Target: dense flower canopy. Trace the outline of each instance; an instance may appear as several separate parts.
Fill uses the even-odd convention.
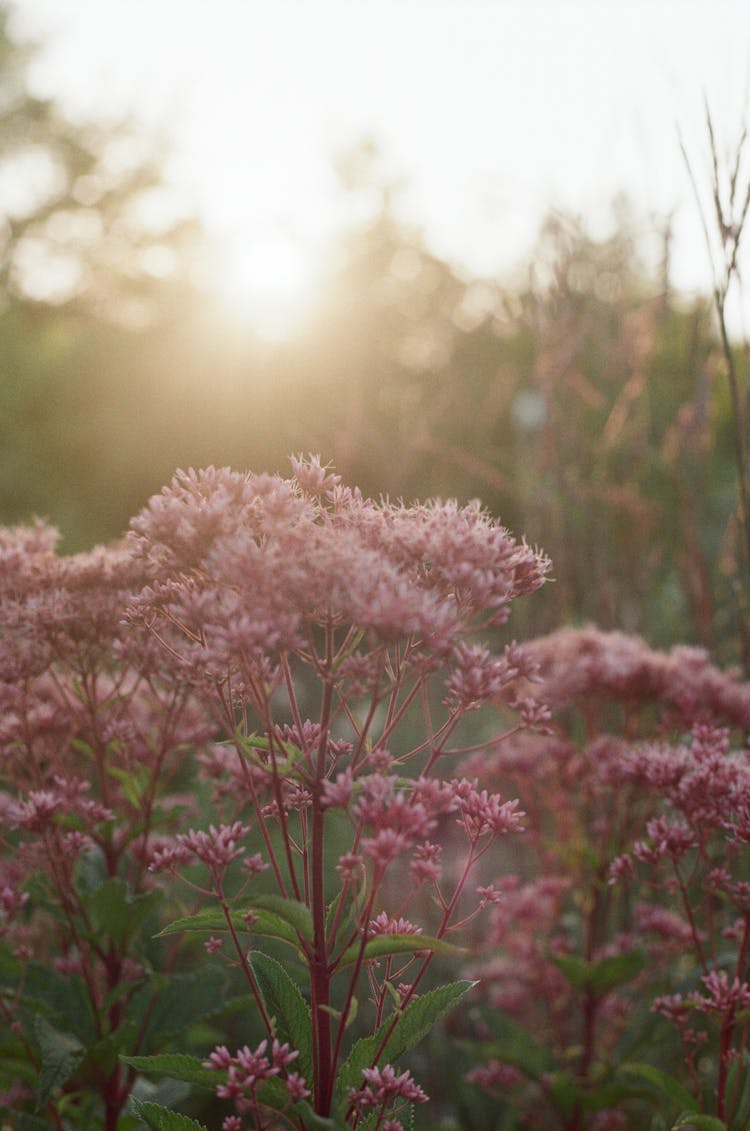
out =
[[[468,651],[464,642],[467,632],[506,620],[511,600],[540,588],[550,565],[546,558],[512,536],[475,505],[462,507],[451,501],[411,506],[373,501],[346,487],[315,458],[293,460],[295,475],[290,479],[217,469],[179,473],[131,524],[130,547],[152,578],[131,611],[167,638],[186,668],[217,674],[248,663],[271,662],[281,650],[308,653],[316,628],[343,626],[353,634],[343,670],[349,677],[368,676],[367,662],[356,646],[364,636],[366,647],[409,639],[412,657],[426,663],[451,660],[453,668],[470,671],[478,700],[500,692],[504,681],[519,673],[511,664],[493,672],[490,653]],[[460,679],[453,692],[467,698]],[[477,668],[491,675],[482,679]]]

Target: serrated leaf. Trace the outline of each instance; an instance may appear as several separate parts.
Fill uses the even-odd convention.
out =
[[[678,1080],[656,1067],[649,1064],[638,1062],[630,1062],[619,1066],[618,1075],[629,1077],[642,1082],[670,1101],[679,1108],[689,1111],[695,1110],[695,1101]]]
[[[337,1089],[340,1101],[347,1102],[349,1090],[360,1086],[362,1081],[362,1070],[372,1064],[384,1039],[385,1044],[378,1058],[379,1063],[394,1063],[400,1056],[418,1043],[444,1015],[457,1005],[460,1000],[476,983],[469,981],[459,981],[432,990],[408,1003],[394,1027],[392,1018],[388,1018],[372,1036],[360,1040],[354,1045],[347,1060],[342,1064],[337,1077]],[[393,1030],[385,1041],[386,1034],[393,1025]]]
[[[347,1131],[334,1118],[318,1115],[306,1100],[302,1100],[290,1105],[287,1089],[283,1081],[277,1077],[263,1083],[258,1090],[258,1098],[261,1103],[275,1110],[284,1112],[285,1124],[292,1126],[304,1126],[307,1131]]]
[[[131,1104],[135,1112],[148,1126],[153,1131],[207,1131],[206,1126],[185,1115],[170,1110],[153,1103],[132,1099]]]
[[[290,925],[302,939],[309,942],[313,940],[314,931],[312,915],[308,906],[301,901],[291,900],[275,894],[258,894],[253,899],[250,905],[251,910],[257,910],[269,912]]]
[[[54,1089],[62,1086],[70,1077],[85,1056],[85,1049],[79,1039],[71,1033],[58,1031],[44,1017],[37,1015],[34,1020],[34,1028],[42,1063],[39,1084],[37,1112],[43,1108]]]
[[[226,976],[224,969],[215,965],[206,965],[192,974],[170,976],[163,987],[158,990],[153,1007],[148,1014],[148,1024],[147,1035],[149,1044],[180,1034],[199,1021],[223,1012],[225,1006],[224,991]]]
[[[681,1114],[673,1125],[672,1131],[716,1131],[727,1131],[727,1124],[719,1118],[705,1114],[688,1111]]]
[[[149,1056],[121,1056],[120,1060],[138,1072],[147,1075],[164,1076],[187,1083],[204,1087],[213,1090],[226,1079],[226,1073],[213,1069],[204,1067],[203,1062],[197,1057],[181,1054],[169,1054]]]
[[[150,892],[132,896],[124,880],[117,877],[112,877],[101,884],[95,892],[84,901],[95,930],[111,940],[121,949],[137,931],[164,896],[158,888]]]
[[[96,1024],[92,1014],[91,1002],[82,978],[78,975],[61,975],[51,968],[33,962],[28,967],[23,985],[23,1004],[35,1012],[41,1012],[61,1030],[69,1031],[86,1046],[97,1040]]]
[[[645,964],[645,956],[639,951],[631,951],[619,955],[607,956],[591,962],[574,955],[559,955],[551,956],[551,961],[563,974],[574,989],[580,992],[589,990],[599,997],[615,988],[628,982],[642,970]]]
[[[271,957],[259,951],[253,951],[250,957],[251,965],[263,997],[268,1013],[276,1019],[277,1035],[282,1042],[287,1041],[292,1048],[300,1051],[296,1068],[310,1085],[313,1078],[312,1039],[312,1026],[310,1010],[298,987],[281,964]]]
[[[256,903],[231,910],[230,916],[233,926],[238,933],[244,934],[248,929],[244,918],[249,912],[253,912],[252,934],[275,938],[299,948],[299,934],[295,926],[285,917],[271,910],[263,909]],[[220,909],[206,908],[193,915],[178,919],[169,924],[156,934],[156,939],[178,933],[202,931],[221,932],[230,930],[225,917]],[[310,917],[309,928],[312,933],[312,922]],[[294,905],[298,907],[304,907],[303,903]],[[280,901],[289,904],[295,901]]]
[[[417,953],[430,951],[438,953],[455,954],[465,953],[464,949],[443,940],[423,935],[380,934],[368,940],[364,949],[364,959],[369,960],[400,953]],[[355,943],[344,951],[336,963],[337,970],[352,964],[356,961],[360,953],[360,943]]]

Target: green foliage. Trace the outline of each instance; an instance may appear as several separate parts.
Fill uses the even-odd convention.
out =
[[[84,903],[94,929],[94,938],[98,937],[111,942],[118,948],[126,947],[130,939],[138,933],[163,899],[163,892],[156,890],[134,896],[128,890],[127,884],[121,879],[115,877],[105,881]]]
[[[299,945],[300,938],[309,940],[312,934],[312,925],[309,911],[304,904],[272,895],[258,895],[240,908],[232,908],[230,918],[235,930],[241,933],[247,932],[246,916],[250,911],[253,916],[252,933],[278,939],[295,946]],[[206,908],[190,916],[185,916],[173,921],[163,928],[155,937],[164,937],[185,932],[228,931],[229,927],[224,912],[211,908]]]
[[[175,1112],[154,1103],[139,1101],[135,1099],[131,1101],[135,1112],[147,1125],[152,1131],[207,1131],[206,1126],[189,1117]]]
[[[213,1069],[204,1067],[202,1061],[198,1058],[184,1054],[169,1053],[149,1056],[121,1056],[122,1062],[138,1071],[148,1075],[164,1076],[193,1085],[213,1089],[225,1076]]]
[[[143,1048],[150,1049],[162,1047],[176,1037],[182,1037],[197,1023],[222,1013],[226,1007],[225,997],[226,975],[222,967],[206,964],[188,973],[175,973],[168,975],[151,975],[148,984],[137,992],[132,1006],[133,1016],[147,1023],[147,1031],[143,1043]]]
[[[551,960],[565,976],[573,988],[580,991],[588,991],[595,996],[603,995],[629,982],[642,970],[646,963],[645,954],[632,950],[618,955],[602,957],[592,963],[574,955],[554,955]]]
[[[460,954],[464,949],[444,940],[422,935],[381,934],[369,939],[362,948],[359,944],[354,944],[344,951],[337,963],[339,969],[355,963],[362,953],[365,961],[390,955],[410,953],[415,954],[429,951],[446,954]]]
[[[291,1048],[299,1051],[298,1070],[306,1080],[313,1080],[312,1029],[310,1010],[299,989],[281,964],[270,956],[258,950],[251,952],[250,962],[268,1013],[273,1021],[278,1038],[282,1042],[287,1042]]]
[[[42,1015],[37,1015],[34,1020],[34,1030],[41,1060],[41,1069],[39,1083],[37,1112],[44,1107],[53,1090],[65,1084],[86,1054],[86,1049],[79,1039],[71,1033],[58,1031]]]
[[[689,1111],[681,1114],[673,1126],[672,1131],[728,1131],[726,1123],[716,1117],[697,1113],[693,1111]]]
[[[342,1103],[346,1101],[350,1089],[360,1086],[362,1070],[374,1063],[395,1063],[398,1058],[418,1044],[435,1025],[465,996],[474,983],[466,981],[459,981],[430,991],[409,1003],[397,1018],[388,1018],[373,1035],[357,1041],[347,1059],[340,1069],[337,1079],[337,1089]]]
[[[677,1080],[666,1072],[650,1064],[640,1063],[627,1063],[620,1066],[618,1070],[618,1075],[639,1085],[643,1085],[649,1090],[676,1107],[691,1111],[695,1111],[695,1103],[691,1096]]]

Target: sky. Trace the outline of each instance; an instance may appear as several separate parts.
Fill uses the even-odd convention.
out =
[[[368,137],[378,142],[385,173],[400,185],[396,203],[402,218],[422,229],[430,246],[468,274],[504,275],[530,255],[540,220],[551,207],[584,216],[596,232],[605,233],[614,194],[626,192],[648,228],[652,216],[674,215],[674,280],[687,291],[708,286],[710,273],[698,214],[677,140],[681,130],[699,178],[708,176],[702,99],[709,100],[720,143],[731,149],[745,112],[750,71],[750,3],[746,0],[120,0],[17,0],[17,26],[43,44],[31,76],[38,93],[56,97],[74,118],[114,118],[130,112],[163,137],[168,177],[203,216],[223,251],[227,277],[244,284],[248,301],[265,286],[282,296],[310,283],[345,212],[332,158]]]

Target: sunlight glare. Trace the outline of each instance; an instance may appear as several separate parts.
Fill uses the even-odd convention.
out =
[[[312,253],[296,242],[280,234],[269,235],[225,245],[220,255],[218,289],[222,302],[234,317],[249,322],[260,337],[274,341],[293,335],[310,313],[318,274]]]

